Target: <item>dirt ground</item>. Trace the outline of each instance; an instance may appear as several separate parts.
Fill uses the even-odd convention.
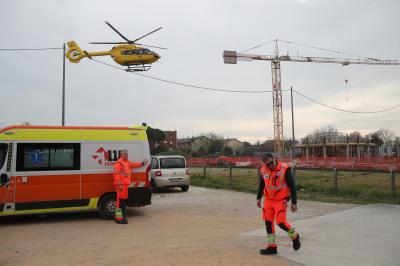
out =
[[[265,236],[249,238],[239,237],[244,233],[264,227],[260,212],[256,206],[255,195],[244,193],[195,187],[192,186],[189,191],[171,190],[153,195],[153,205],[144,208],[130,209],[128,213],[129,225],[118,225],[113,222],[100,219],[95,212],[60,214],[41,216],[0,217],[0,265],[253,265],[297,265],[293,261],[276,256],[270,257],[261,256],[258,249],[265,247]],[[299,201],[299,212],[289,215],[289,221],[303,220],[351,208],[353,205],[323,203],[307,201]],[[278,242],[283,243],[282,248],[291,249],[289,238],[278,237]]]

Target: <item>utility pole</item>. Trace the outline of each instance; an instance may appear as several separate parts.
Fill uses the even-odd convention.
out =
[[[65,66],[66,66],[65,62],[65,58],[66,46],[64,42],[63,46],[63,50],[62,48],[63,54],[63,69],[62,86],[62,126],[65,126]]]

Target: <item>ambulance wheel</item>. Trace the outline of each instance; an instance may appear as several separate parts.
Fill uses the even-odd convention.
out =
[[[116,201],[116,194],[114,193],[109,193],[111,194],[106,194],[106,195],[102,197],[99,203],[99,212],[100,216],[104,219],[113,219],[115,215]]]
[[[187,192],[189,189],[189,185],[184,185],[186,186],[181,186],[181,190],[184,192]]]

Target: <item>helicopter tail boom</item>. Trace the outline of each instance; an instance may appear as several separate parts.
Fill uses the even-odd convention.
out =
[[[87,57],[91,60],[92,56],[101,56],[110,55],[110,51],[89,52],[86,51],[81,49],[76,43],[75,41],[71,41],[67,43],[68,47],[68,51],[66,52],[66,56],[72,64],[73,63],[79,63],[79,62],[82,58]]]

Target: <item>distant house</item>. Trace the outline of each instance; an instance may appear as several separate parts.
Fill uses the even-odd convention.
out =
[[[233,152],[233,155],[238,155],[242,154],[245,150],[245,146],[244,143],[236,139],[228,139],[226,140],[225,141],[225,146],[228,147],[232,148]]]
[[[200,149],[207,153],[208,151],[209,146],[212,144],[213,140],[205,136],[200,136],[196,137],[179,139],[177,142],[177,148],[181,150],[189,150],[193,152],[199,152]],[[229,147],[233,150],[233,154],[236,155],[242,154],[245,149],[245,145],[244,142],[242,142],[236,139],[225,139],[227,140],[222,140],[224,144],[224,147]]]
[[[199,137],[195,137],[189,138],[179,139],[177,143],[177,148],[183,150],[190,150],[193,152],[200,152],[198,151],[202,148],[204,152],[207,152],[207,150],[212,141],[212,140],[204,136],[197,136]]]
[[[163,147],[164,147],[168,150],[176,150],[177,148],[177,132],[176,130],[174,131],[163,131],[165,135],[165,140],[158,144]]]
[[[202,147],[204,151],[207,151],[208,148],[211,143],[211,139],[208,138],[204,136],[200,136],[198,137],[192,138],[191,146],[191,150],[197,152],[198,152]]]
[[[192,148],[192,143],[194,139],[195,138],[184,138],[182,139],[178,139],[177,142],[177,149],[182,150],[191,150]]]

